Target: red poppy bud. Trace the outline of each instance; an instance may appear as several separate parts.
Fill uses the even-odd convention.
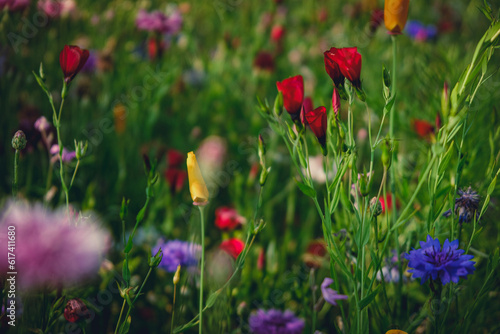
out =
[[[334,73],[333,69],[334,69],[333,63],[337,64],[338,68],[343,76],[347,78],[351,82],[353,86],[359,89],[361,88],[360,74],[361,72],[362,60],[361,56],[357,51],[357,47],[343,48],[338,49],[333,47],[329,51],[324,52],[325,58],[325,66],[329,75],[331,76],[335,84],[335,79],[330,72]],[[327,63],[332,66],[328,67]]]
[[[303,78],[300,74],[296,76],[292,77],[276,83],[278,91],[282,92],[284,106],[287,111],[291,116],[292,120],[294,121],[299,119],[302,106],[304,98],[304,87]]]
[[[227,253],[235,259],[237,259],[240,254],[243,250],[245,246],[245,244],[242,240],[235,238],[234,238],[227,240],[223,241],[219,247],[221,249]]]
[[[167,156],[168,164],[169,168],[176,168],[180,166],[184,161],[184,154],[176,150],[172,149],[171,149],[167,152]]]
[[[271,39],[275,42],[277,43],[281,41],[285,33],[285,29],[283,26],[279,25],[274,25],[271,31]]]
[[[64,79],[67,84],[73,80],[73,79],[85,64],[89,56],[89,51],[80,49],[78,46],[69,45],[65,45],[59,56],[60,64],[62,70],[64,75]]]
[[[326,71],[333,81],[335,86],[343,85],[344,83],[345,78],[344,76],[341,72],[339,67],[337,63],[333,60],[331,51],[336,48],[332,48],[329,50],[324,52],[324,59],[325,67]]]
[[[305,119],[305,115],[310,111],[314,109],[313,104],[312,98],[310,97],[306,97],[303,102],[302,111],[301,109],[300,119],[302,123],[302,124],[306,125],[307,124],[307,120]]]
[[[90,314],[88,309],[83,301],[77,298],[68,301],[65,307],[64,312],[64,318],[68,321],[74,323],[80,320],[88,318]]]
[[[335,88],[334,88],[332,96],[332,106],[335,113],[336,118],[337,116],[341,106],[341,99],[338,90]]]
[[[309,112],[305,115],[308,123],[311,129],[315,135],[318,139],[319,143],[324,147],[326,146],[327,121],[326,107],[321,106]]]

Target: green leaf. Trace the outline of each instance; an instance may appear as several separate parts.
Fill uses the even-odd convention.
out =
[[[496,175],[491,182],[489,186],[487,191],[487,195],[491,195],[495,189],[496,185],[497,177]]]
[[[314,198],[316,197],[316,193],[315,189],[299,181],[295,180],[297,185],[302,192],[306,195],[312,198]]]
[[[218,290],[211,294],[207,300],[205,308],[211,308],[215,303],[220,294],[220,290]]]
[[[121,328],[120,329],[120,334],[127,334],[129,332],[130,328],[131,320],[131,316],[129,316],[122,324]]]
[[[374,300],[378,293],[380,289],[380,284],[374,291],[364,298],[359,302],[359,311],[363,310],[366,306],[367,306]]]
[[[438,175],[443,175],[450,161],[453,154],[452,147],[453,149],[453,143],[452,143],[449,148],[445,154],[445,155],[441,161],[438,168]]]
[[[384,115],[388,114],[392,108],[395,102],[396,93],[394,95],[390,97],[388,101],[386,103],[383,110]]]

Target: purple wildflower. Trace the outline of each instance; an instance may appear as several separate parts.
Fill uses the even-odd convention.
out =
[[[43,116],[41,116],[35,121],[34,126],[39,132],[45,132],[49,130],[51,126],[47,119]]]
[[[166,34],[172,35],[177,33],[180,29],[182,24],[182,17],[180,13],[176,11],[169,16],[166,15],[159,11],[154,11],[150,13],[146,12],[145,10],[141,9],[138,14],[136,20],[136,25],[139,30],[154,31],[161,33]]]
[[[97,273],[101,262],[101,257],[106,250],[108,241],[108,234],[99,227],[94,219],[80,214],[78,219],[73,218],[70,223],[66,210],[50,211],[39,204],[31,206],[27,204],[17,203],[12,203],[6,206],[0,217],[0,230],[5,232],[0,234],[0,246],[6,250],[8,243],[7,232],[9,225],[15,228],[16,247],[15,251],[16,259],[15,270],[21,274],[17,276],[17,283],[20,289],[26,290],[42,288],[68,287],[80,282]],[[7,259],[7,252],[3,252],[0,261],[0,273],[5,273],[9,271]]]
[[[480,198],[477,192],[473,191],[471,187],[469,187],[465,190],[458,189],[458,193],[459,197],[455,199],[455,206],[454,208],[455,212],[459,217],[459,223],[462,224],[463,222],[468,223],[473,220],[474,216],[479,220],[479,210],[478,212]],[[451,216],[451,209],[443,213],[443,216],[447,217]]]
[[[328,287],[334,282],[334,280],[326,276],[321,285],[321,289],[322,295],[325,300],[325,301],[334,306],[337,306],[336,300],[344,300],[348,299],[348,296],[338,294],[338,292]]]
[[[424,41],[436,38],[437,32],[437,28],[433,25],[426,25],[418,21],[410,20],[406,26],[406,31],[410,37],[418,41]]]
[[[378,281],[382,281],[382,277],[385,282],[390,282],[395,283],[399,282],[400,277],[399,268],[399,261],[398,256],[395,250],[392,250],[392,257],[386,259],[386,265],[382,267],[380,271],[377,272],[376,277]],[[406,277],[403,275],[403,282],[406,282]]]
[[[89,51],[89,56],[83,67],[81,68],[81,72],[90,73],[94,72],[97,65],[98,57],[98,55],[96,51],[92,50]]]
[[[8,10],[13,11],[19,11],[23,10],[29,6],[30,2],[30,0],[0,0],[0,10],[2,10],[6,7],[8,7]]]
[[[249,325],[252,333],[257,334],[300,334],[304,331],[305,321],[296,317],[291,310],[287,310],[283,312],[275,309],[271,309],[267,311],[260,309],[249,317]]]
[[[198,263],[198,259],[201,252],[201,246],[193,243],[177,240],[172,240],[165,243],[162,239],[152,251],[153,255],[157,253],[160,248],[162,249],[163,255],[162,261],[160,262],[159,267],[171,273],[176,271],[179,264],[182,268],[196,267]]]
[[[65,148],[63,148],[62,158],[63,162],[67,163],[72,161],[76,156],[76,152],[74,151],[69,151]],[[51,147],[50,152],[53,156],[53,160],[56,161],[59,159],[59,146],[56,144]]]
[[[459,244],[458,240],[450,242],[446,239],[442,248],[438,238],[434,239],[428,234],[426,242],[420,241],[421,249],[416,250],[414,249],[403,256],[409,261],[408,267],[415,268],[407,271],[413,274],[413,278],[421,278],[421,285],[430,277],[433,281],[440,280],[443,285],[450,282],[458,283],[460,277],[465,278],[474,272],[475,268],[474,266],[475,262],[470,260],[474,257],[471,255],[462,255],[465,251],[458,248]]]

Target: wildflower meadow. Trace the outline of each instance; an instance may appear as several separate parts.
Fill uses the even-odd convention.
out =
[[[390,334],[500,333],[500,218],[498,177],[500,173],[500,2],[492,0],[348,0],[344,1],[156,0],[0,0],[0,333],[75,334],[117,334],[136,333],[283,334],[375,333]]]

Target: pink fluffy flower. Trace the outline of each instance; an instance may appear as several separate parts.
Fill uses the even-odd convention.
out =
[[[0,247],[7,251],[8,241],[8,231],[15,231],[15,248],[8,251],[15,254],[15,267],[10,269],[6,251],[2,253],[0,263],[0,273],[7,273],[13,271],[17,272],[17,284],[20,289],[24,290],[73,286],[97,273],[101,262],[101,257],[107,248],[108,240],[108,234],[99,227],[95,219],[81,214],[70,222],[66,210],[50,211],[39,204],[33,205],[18,203],[10,203],[4,209],[0,217]]]

